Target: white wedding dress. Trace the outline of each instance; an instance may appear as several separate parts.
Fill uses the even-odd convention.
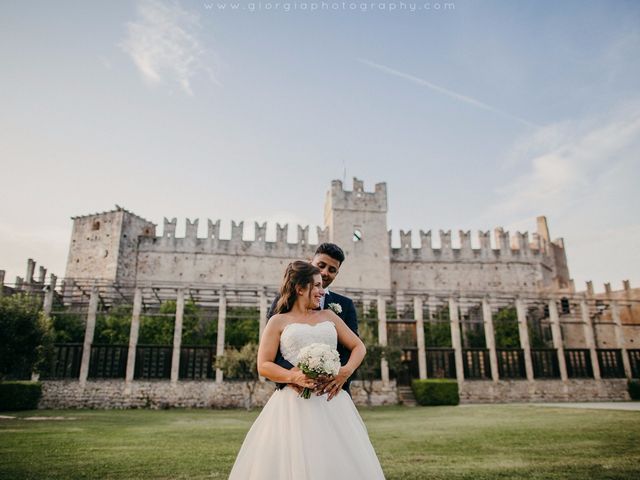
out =
[[[332,480],[383,479],[384,475],[364,424],[348,393],[343,390],[331,400],[327,402],[327,394],[319,396],[314,394],[308,399],[302,399],[292,388],[286,387],[274,392],[247,434],[237,457],[229,478],[233,480]],[[313,343],[325,343],[335,348],[337,344],[337,333],[333,322],[327,321],[312,325],[297,323],[287,325],[281,335],[280,350],[285,359],[296,366],[300,348]]]

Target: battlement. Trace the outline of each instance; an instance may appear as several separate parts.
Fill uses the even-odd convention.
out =
[[[169,248],[178,251],[196,251],[210,253],[229,253],[237,247],[248,253],[252,251],[266,252],[274,256],[289,256],[298,251],[306,251],[308,247],[314,247],[329,240],[328,228],[316,227],[317,237],[317,243],[310,244],[309,233],[310,227],[297,225],[297,240],[291,244],[288,240],[289,230],[289,224],[276,224],[276,236],[275,241],[267,241],[267,222],[259,223],[254,221],[253,240],[245,240],[245,221],[231,221],[231,236],[225,239],[221,235],[221,221],[207,219],[207,232],[205,237],[198,237],[199,219],[192,220],[186,219],[185,237],[176,237],[177,218],[170,219],[164,218],[162,235],[154,237],[140,237],[139,247],[141,251],[153,250],[156,246],[162,250]],[[251,232],[247,232],[246,237],[250,237]]]
[[[603,283],[603,291],[595,291],[593,281],[589,280],[585,282],[585,290],[577,293],[586,295],[588,297],[605,297],[636,298],[640,298],[640,288],[632,288],[630,280],[622,280],[622,288],[618,290],[613,290],[610,282]]]
[[[354,177],[352,191],[344,190],[342,181],[334,179],[331,183],[331,188],[328,193],[331,207],[335,210],[354,210],[387,213],[387,192],[386,183],[376,183],[374,192],[368,192],[364,190],[364,182]]]
[[[500,259],[519,260],[551,258],[551,243],[557,248],[563,248],[563,241],[550,242],[538,233],[533,233],[530,241],[528,232],[516,232],[512,234],[499,227],[494,229],[494,247],[491,243],[490,231],[479,231],[477,237],[479,248],[472,248],[471,232],[460,230],[457,238],[459,247],[453,247],[452,230],[438,232],[439,244],[438,248],[433,241],[431,230],[419,232],[420,245],[415,249],[412,245],[412,231],[400,230],[400,248],[391,248],[392,230],[389,231],[389,243],[394,261],[455,261],[459,260],[496,261]]]

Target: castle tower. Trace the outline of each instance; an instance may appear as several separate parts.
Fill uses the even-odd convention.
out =
[[[155,237],[155,231],[156,225],[116,205],[116,210],[82,216],[72,217],[73,227],[65,277],[79,281],[92,279],[123,282],[135,282],[138,236],[145,236]]]
[[[325,204],[325,225],[329,230],[329,240],[341,247],[345,252],[346,260],[336,280],[336,286],[347,288],[390,290],[390,251],[387,227],[387,196],[386,183],[377,183],[374,192],[365,192],[363,182],[354,178],[352,191],[344,191],[342,182],[338,180],[332,181],[331,188],[327,193]]]
[[[563,238],[559,238],[552,241],[550,234],[547,219],[544,215],[537,217],[537,224],[538,236],[549,251],[552,262],[552,268],[548,269],[542,269],[543,285],[551,285],[551,290],[562,290],[572,292],[576,291],[573,282],[570,276],[566,254],[566,251]]]

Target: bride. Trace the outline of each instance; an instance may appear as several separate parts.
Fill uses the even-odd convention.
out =
[[[302,480],[383,479],[384,475],[364,424],[348,393],[342,390],[330,401],[327,394],[317,394],[308,399],[301,398],[291,386],[274,392],[247,434],[231,471],[229,479]],[[274,363],[278,347],[287,361],[295,365],[301,348],[314,343],[324,343],[335,349],[338,341],[352,351],[347,364],[341,367],[341,373],[352,374],[362,361],[366,352],[364,344],[332,310],[316,310],[324,293],[319,269],[308,262],[296,261],[288,265],[284,277],[275,314],[269,321],[261,338],[258,354],[258,370],[261,375],[275,382],[291,384],[314,389],[317,383],[296,368],[288,370]]]

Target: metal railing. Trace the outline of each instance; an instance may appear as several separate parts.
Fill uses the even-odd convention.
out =
[[[524,353],[522,349],[496,349],[499,378],[520,379],[526,378],[526,372],[524,358]]]
[[[213,379],[215,375],[214,363],[216,351],[215,347],[205,346],[182,346],[180,352],[180,360],[179,379],[186,379],[195,380],[206,379]]]
[[[134,378],[139,379],[167,379],[171,377],[172,354],[173,346],[143,345],[137,345]]]
[[[619,349],[597,349],[598,362],[602,379],[603,378],[624,378],[625,374],[622,356],[622,351]]]
[[[570,378],[593,378],[593,371],[589,349],[564,349],[565,363],[566,361],[567,376]]]
[[[556,349],[531,349],[531,353],[534,378],[550,379],[555,378],[560,378],[560,374],[558,357]]]
[[[456,378],[455,351],[451,348],[428,348],[426,351],[427,378]]]
[[[464,379],[490,379],[492,378],[491,374],[489,356],[489,350],[481,348],[468,348],[466,349],[462,349],[462,353],[464,373]]]

